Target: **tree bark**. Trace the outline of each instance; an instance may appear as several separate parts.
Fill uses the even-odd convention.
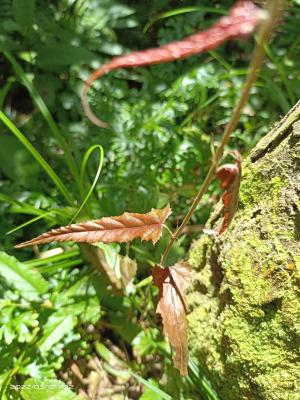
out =
[[[193,287],[188,297],[189,306],[190,346],[192,355],[206,372],[217,392],[222,400],[300,400],[300,199],[300,101],[293,108],[257,145],[243,163],[243,175],[239,198],[239,208],[228,230],[222,235],[216,238],[205,234],[191,246],[190,262],[195,271]],[[222,206],[219,202],[206,227],[211,229],[220,223]]]

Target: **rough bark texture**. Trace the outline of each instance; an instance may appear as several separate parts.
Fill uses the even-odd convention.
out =
[[[300,199],[300,101],[282,121],[278,123],[264,139],[260,142],[243,163],[243,173],[238,212],[226,233],[216,238],[204,234],[192,247],[190,255],[190,262],[195,271],[193,288],[188,297],[189,306],[191,310],[189,317],[191,352],[205,370],[222,400],[300,400]],[[209,220],[208,229],[220,224],[220,203]]]

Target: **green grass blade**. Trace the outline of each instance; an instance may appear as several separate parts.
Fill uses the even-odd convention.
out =
[[[133,373],[135,372],[130,371],[130,374],[137,380],[152,391],[156,394],[160,396],[162,399],[167,400],[172,400],[172,397],[168,394],[152,384],[152,383],[143,378],[137,374]]]
[[[46,212],[45,211],[38,209],[34,207],[27,203],[18,201],[7,195],[3,194],[0,193],[0,201],[1,201],[20,208],[19,214],[20,213],[32,215],[36,215],[39,216],[44,214]]]
[[[7,390],[12,378],[13,374],[14,374],[14,370],[8,370],[10,371],[6,372],[2,375],[2,379],[0,383],[0,399],[3,400],[8,400],[7,396],[6,395]]]
[[[7,127],[27,149],[45,171],[59,190],[64,197],[68,202],[68,203],[73,204],[74,200],[72,196],[58,176],[55,172],[30,142],[5,114],[0,110],[0,119]]]
[[[22,228],[27,226],[35,222],[48,216],[52,212],[45,212],[45,213],[40,215],[33,218],[28,221],[27,221],[12,229],[7,232],[6,231],[6,235],[10,235],[12,233],[17,231]]]
[[[79,173],[74,159],[69,146],[57,125],[52,116],[47,106],[30,79],[29,79],[21,66],[12,55],[9,51],[4,51],[4,54],[11,64],[17,76],[24,85],[28,90],[36,105],[40,111],[48,125],[53,135],[61,147],[63,149],[67,164],[70,171],[79,187]]]
[[[184,127],[185,126],[201,111],[202,111],[209,105],[213,102],[219,97],[219,93],[216,94],[207,99],[207,101],[202,104],[201,104],[194,110],[187,115],[187,116],[180,125],[180,127]]]
[[[72,218],[70,222],[71,223],[75,220],[82,210],[89,199],[96,185],[102,169],[104,158],[104,152],[102,146],[97,144],[92,146],[86,151],[86,152],[83,159],[80,177],[80,190],[82,194],[84,190],[84,180],[85,176],[86,168],[89,158],[94,151],[98,149],[99,151],[99,162],[95,177],[93,182],[89,190],[76,213],[75,214]]]
[[[191,358],[188,365],[189,369],[189,374],[188,379],[190,382],[197,390],[203,396],[204,400],[221,400],[218,396],[216,392],[215,392],[207,378],[205,376],[203,372]]]
[[[65,260],[69,260],[74,257],[78,257],[80,254],[79,248],[74,250],[68,251],[59,254],[45,258],[39,259],[33,259],[25,262],[25,264],[35,268],[38,267],[51,263],[58,262]]]
[[[152,384],[152,383],[143,378],[137,374],[130,370],[126,363],[117,358],[119,362],[123,365],[124,369],[124,372],[131,375],[137,380],[148,388],[153,392],[161,397],[162,399],[167,400],[172,400],[172,397],[168,394]],[[95,349],[98,355],[105,360],[105,362],[109,364],[113,364],[114,359],[116,359],[116,357],[106,346],[99,342],[95,342]],[[114,371],[109,371],[112,372]]]
[[[271,98],[276,99],[282,110],[283,114],[287,114],[290,109],[290,105],[288,100],[284,93],[281,89],[273,80],[269,78],[269,76],[265,74],[261,74],[261,78],[265,83],[265,85],[263,85],[267,91],[268,91]]]
[[[0,93],[0,108],[3,108],[4,101],[15,80],[14,78],[10,79],[8,81],[1,90]]]
[[[158,15],[151,18],[149,22],[144,26],[143,32],[146,33],[153,24],[159,20],[168,18],[183,14],[194,12],[207,12],[225,15],[227,11],[224,9],[218,8],[218,9],[211,7],[205,7],[199,6],[197,7],[186,7],[178,8],[168,11],[161,13]]]
[[[82,264],[83,263],[83,259],[81,258],[77,258],[79,259],[69,260],[65,260],[61,262],[56,263],[52,265],[48,265],[42,266],[37,269],[40,273],[47,273],[51,272],[52,273],[58,271],[62,269],[70,268],[74,266],[78,266]]]
[[[291,105],[295,104],[297,100],[290,86],[291,85],[293,81],[289,80],[283,65],[273,53],[270,47],[266,45],[265,50],[268,56],[275,66],[277,70],[286,89],[289,99],[287,102],[289,105],[288,111],[291,107]]]
[[[221,56],[217,51],[211,50],[210,49],[209,53],[212,57],[222,65],[226,71],[230,72],[232,70],[232,66],[226,60],[226,59]]]

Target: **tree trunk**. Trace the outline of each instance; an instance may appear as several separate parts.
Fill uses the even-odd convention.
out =
[[[195,271],[194,284],[188,298],[191,312],[189,316],[190,336],[190,346],[192,355],[207,374],[222,400],[300,400],[300,199],[300,102],[298,102],[285,118],[270,131],[257,145],[243,164],[243,175],[239,198],[239,208],[229,229],[222,235],[217,238],[205,234],[191,247],[190,262]],[[208,229],[220,224],[220,203],[208,222]]]

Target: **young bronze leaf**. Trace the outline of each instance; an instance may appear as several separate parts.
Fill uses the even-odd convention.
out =
[[[137,238],[144,240],[150,240],[155,244],[161,236],[164,223],[171,213],[171,209],[168,204],[164,209],[153,209],[149,212],[145,214],[133,213],[126,212],[120,216],[107,217],[97,220],[89,221],[58,228],[45,233],[31,240],[22,243],[15,246],[17,248],[33,245],[48,243],[55,241],[71,241],[85,243],[106,242],[104,243],[119,242],[127,242]]]
[[[221,188],[225,190],[224,194],[222,195],[223,207],[223,222],[218,230],[217,235],[222,234],[228,227],[234,216],[237,209],[238,203],[238,198],[241,179],[242,168],[241,165],[241,157],[239,151],[232,151],[232,153],[235,158],[235,164],[225,164],[219,167],[216,172],[217,177],[220,179],[220,184]]]
[[[158,48],[152,48],[140,51],[136,51],[125,55],[113,58],[110,62],[103,65],[92,73],[85,85],[82,95],[82,103],[85,114],[95,125],[105,128],[107,124],[94,115],[87,101],[87,94],[94,81],[113,70],[120,68],[128,68],[137,67],[168,62],[186,58],[190,56],[214,49],[227,41],[235,38],[244,37],[250,34],[261,20],[263,15],[260,9],[255,6],[251,1],[245,0],[240,0],[231,8],[228,16],[224,16],[212,26],[206,30],[197,33],[179,41],[172,42]]]
[[[159,299],[156,312],[162,315],[163,329],[164,333],[168,338],[172,348],[175,353],[173,357],[174,366],[179,369],[181,375],[187,375],[188,355],[187,320],[186,316],[187,312],[185,301],[185,292],[190,283],[190,267],[188,263],[184,261],[180,261],[173,266],[166,268],[162,268],[158,266],[154,267],[152,271],[153,279],[154,284],[159,287]]]

